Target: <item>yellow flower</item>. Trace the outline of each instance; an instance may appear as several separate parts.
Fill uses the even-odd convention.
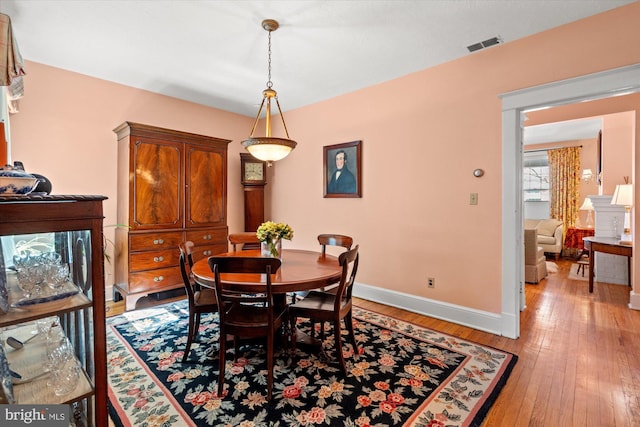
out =
[[[262,223],[257,230],[256,235],[259,241],[264,242],[269,242],[274,240],[281,239],[291,240],[293,237],[293,231],[291,227],[287,224],[281,223],[277,223],[270,221]]]

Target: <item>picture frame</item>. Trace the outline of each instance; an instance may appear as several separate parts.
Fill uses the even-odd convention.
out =
[[[362,140],[326,146],[323,147],[323,186],[324,198],[358,198],[362,197]],[[341,170],[340,174],[337,174],[339,166]]]

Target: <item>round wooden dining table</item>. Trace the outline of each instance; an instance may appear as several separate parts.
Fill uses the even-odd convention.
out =
[[[340,280],[342,270],[337,257],[312,251],[292,249],[283,249],[282,254],[282,264],[276,274],[272,275],[272,289],[274,293],[285,294],[290,292],[310,290],[324,287],[336,283]],[[261,292],[265,290],[266,276],[262,274],[235,274],[225,273],[220,275],[221,280],[226,289],[250,292]],[[204,258],[194,263],[192,272],[196,282],[203,286],[215,288],[213,273],[208,264],[208,259]],[[247,250],[219,254],[214,256],[255,257],[261,256],[260,250]]]

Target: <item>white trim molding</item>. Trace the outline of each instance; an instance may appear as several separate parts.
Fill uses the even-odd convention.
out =
[[[632,290],[630,293],[630,301],[628,307],[635,310],[640,310],[640,294],[639,294]]]
[[[521,117],[525,112],[547,107],[640,92],[640,63],[628,66],[502,94],[502,151],[502,191],[503,195],[502,214],[502,253],[501,257],[502,269],[502,335],[515,339],[520,336],[519,311],[522,304],[518,290],[521,285],[523,256],[522,233],[522,225],[523,205],[521,201],[522,178],[521,169],[523,147]],[[633,305],[637,307],[640,302],[632,295]]]
[[[391,306],[430,317],[451,322],[472,328],[499,335],[501,334],[501,318],[498,314],[473,309],[400,292],[368,285],[360,283],[356,283],[353,289],[353,296]]]

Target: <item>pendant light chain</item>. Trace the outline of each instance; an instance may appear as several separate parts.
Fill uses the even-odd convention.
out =
[[[268,77],[267,88],[271,89],[273,85],[272,81],[271,80],[271,36],[272,30],[268,31]]]

